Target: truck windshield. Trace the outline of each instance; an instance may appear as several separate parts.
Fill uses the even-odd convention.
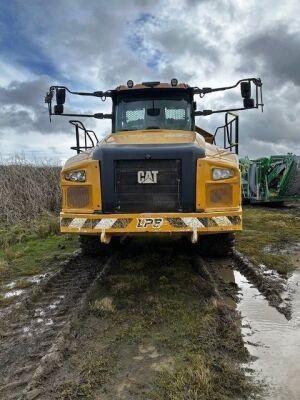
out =
[[[116,103],[115,114],[115,131],[141,130],[148,129],[161,129],[184,130],[191,130],[192,128],[191,105],[187,97],[182,95],[181,96],[163,97],[145,97],[141,98],[131,97],[123,97]]]

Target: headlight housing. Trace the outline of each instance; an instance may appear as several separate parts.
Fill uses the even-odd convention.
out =
[[[234,171],[230,169],[220,168],[213,168],[212,176],[213,180],[219,180],[226,179],[230,178],[234,176]]]
[[[69,181],[85,182],[86,180],[86,174],[84,170],[79,170],[81,171],[73,171],[66,173],[65,174],[65,179]]]

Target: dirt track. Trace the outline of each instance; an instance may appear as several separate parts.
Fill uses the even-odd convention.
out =
[[[25,300],[21,305],[13,307],[3,316],[0,331],[1,338],[0,353],[0,399],[11,399],[30,398],[31,385],[46,371],[48,372],[57,365],[56,355],[52,352],[52,356],[43,360],[43,356],[51,352],[51,346],[58,344],[57,336],[59,332],[66,328],[66,324],[69,320],[72,311],[77,309],[81,298],[105,264],[105,259],[101,261],[77,255],[73,257],[62,267],[60,271],[52,276]]]
[[[238,293],[236,285],[221,278],[224,267],[231,271],[232,279],[235,266],[233,259],[204,259],[198,256],[192,248],[177,241],[146,241],[135,242],[119,252],[106,264],[107,259],[94,259],[78,255],[62,267],[61,271],[47,281],[21,306],[13,308],[1,326],[0,369],[0,399],[11,399],[140,399],[179,398],[188,389],[192,393],[188,399],[202,399],[199,394],[203,390],[207,392],[205,399],[218,398],[245,398],[256,390],[250,378],[246,378],[240,364],[250,360],[240,332],[239,317],[235,307]],[[250,273],[251,268],[248,264],[248,276],[275,305],[280,304],[280,292],[277,287]],[[195,365],[189,375],[185,374],[189,365]]]

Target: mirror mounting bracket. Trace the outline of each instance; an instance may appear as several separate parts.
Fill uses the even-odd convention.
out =
[[[92,117],[98,119],[112,119],[112,115],[110,114],[97,113],[93,114],[74,114],[76,113],[68,114],[64,114],[64,108],[63,106],[65,102],[66,92],[77,95],[99,97],[103,101],[105,101],[107,97],[112,97],[112,92],[113,91],[109,90],[105,92],[101,91],[89,92],[75,92],[70,90],[64,86],[51,86],[45,97],[45,101],[48,105],[48,109],[50,121],[51,122],[51,115],[69,116]],[[56,105],[54,106],[54,110],[52,110],[52,102],[54,97],[54,93],[56,96]]]
[[[193,94],[199,94],[200,98],[203,98],[206,94],[215,92],[228,90],[236,88],[239,84],[241,87],[241,94],[243,98],[243,103],[244,107],[239,108],[235,108],[220,110],[210,110],[194,111],[193,116],[205,116],[210,115],[216,113],[226,112],[239,111],[248,109],[257,108],[256,109],[260,107],[263,113],[263,109],[262,86],[262,82],[260,78],[247,78],[239,80],[236,84],[231,86],[215,88],[206,87],[202,88],[196,87],[193,88]],[[251,99],[251,83],[253,83],[255,87],[255,99]]]

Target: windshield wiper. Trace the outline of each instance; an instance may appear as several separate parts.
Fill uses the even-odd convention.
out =
[[[158,126],[149,126],[145,129],[162,129]]]

